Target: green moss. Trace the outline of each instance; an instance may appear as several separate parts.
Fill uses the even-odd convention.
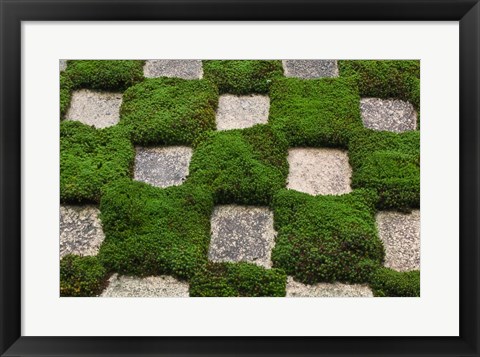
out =
[[[288,172],[287,153],[287,142],[281,137],[275,134],[268,125],[258,125],[242,130],[235,130],[216,132],[212,132],[204,136],[196,148],[190,164],[190,174],[187,181],[198,185],[205,185],[211,188],[215,195],[215,202],[221,203],[257,204],[261,205],[270,203],[275,192],[284,187]]]
[[[383,245],[378,237],[375,222],[375,195],[373,191],[358,190],[346,195],[336,196],[314,196],[291,190],[283,190],[275,196],[273,205],[274,211],[275,227],[278,233],[275,246],[272,253],[272,259],[274,266],[283,269],[297,280],[309,284],[320,282],[344,281],[354,283],[368,281],[371,274],[382,261],[384,256]]]
[[[420,60],[342,60],[338,62],[340,76],[355,76],[358,80],[360,93],[361,97],[396,98],[412,103],[418,112],[420,109]]]
[[[399,272],[388,268],[380,268],[373,274],[370,285],[373,291],[375,296],[383,297],[387,296],[394,297],[420,297],[420,271]]]
[[[64,72],[71,80],[74,88],[86,88],[100,90],[123,91],[129,87],[143,80],[143,69],[144,61],[136,60],[69,60],[67,68]]]
[[[269,121],[275,129],[285,134],[291,146],[311,146],[315,147],[326,146],[333,147],[338,146],[345,147],[352,132],[363,127],[360,115],[359,103],[360,99],[355,81],[351,78],[324,78],[316,80],[305,80],[294,78],[287,78],[274,81],[270,93],[270,114]]]
[[[192,279],[190,285],[190,296],[201,297],[263,297],[267,296],[278,297],[283,297],[286,293],[286,275],[282,270],[276,269],[266,269],[252,264],[244,263],[210,263],[206,268],[199,271]]]
[[[81,297],[94,296],[99,295],[105,284],[106,278],[106,271],[95,256],[85,256],[67,255],[60,261],[60,295],[63,297],[69,296],[76,297]]]
[[[205,60],[203,64],[204,78],[211,81],[217,85],[220,93],[228,93],[240,95],[254,93],[267,93],[269,89],[272,79],[283,76],[283,69],[281,61],[277,60]]]
[[[122,274],[142,276],[167,274],[182,278],[189,278],[202,266],[206,264],[210,235],[210,217],[213,206],[213,200],[210,193],[202,188],[189,185],[174,186],[163,189],[157,188],[144,183],[128,180],[119,180],[105,187],[100,205],[101,217],[105,238],[99,253],[99,258],[108,270]]]
[[[401,133],[379,132],[371,130],[365,130],[352,137],[349,147],[349,157],[352,168],[352,180],[351,184],[353,188],[364,188],[375,189],[380,197],[376,207],[382,209],[390,209],[407,210],[419,207],[420,203],[420,133],[416,131]]]
[[[61,73],[60,76],[60,118],[63,119],[68,109],[70,104],[73,86],[73,84],[69,77],[63,73]]]
[[[216,89],[210,82],[203,80],[187,80],[175,78],[156,78],[148,79],[141,83],[128,89],[124,94],[122,104],[120,125],[128,127],[131,132],[133,141],[138,144],[146,145],[153,144],[190,144],[201,134],[206,131],[215,129],[215,112],[218,100],[218,95]]]
[[[133,164],[135,152],[133,147],[124,131],[115,126],[99,130],[75,121],[63,121],[60,125],[60,196],[61,202],[79,203],[84,202],[98,202],[100,198],[100,190],[104,184],[117,179],[130,176]]]

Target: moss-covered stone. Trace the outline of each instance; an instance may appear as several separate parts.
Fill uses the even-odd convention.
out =
[[[190,165],[190,174],[187,181],[197,185],[204,185],[209,187],[214,193],[216,203],[232,203],[260,205],[269,204],[274,194],[284,186],[288,172],[287,153],[287,143],[282,137],[273,132],[269,126],[263,125],[257,125],[248,129],[217,132],[212,132],[202,138],[195,149]]]
[[[420,297],[420,271],[399,272],[388,268],[379,268],[372,276],[370,285],[373,291],[375,296],[382,297]]]
[[[60,118],[63,119],[69,107],[71,100],[73,87],[74,87],[72,82],[68,75],[64,74],[66,73],[61,73],[60,76]]]
[[[273,79],[283,76],[283,71],[282,62],[278,60],[207,60],[203,62],[204,78],[213,82],[218,88],[220,93],[229,93],[238,95],[256,93],[267,93]]]
[[[176,78],[162,78],[147,79],[143,82],[128,89],[123,96],[120,124],[129,130],[134,143],[143,145],[162,144],[174,145],[179,144],[189,145],[200,135],[206,131],[215,129],[215,111],[218,101],[218,94],[216,89],[210,82],[203,80],[187,80]]]
[[[102,185],[107,183],[131,175],[135,152],[133,147],[126,133],[118,127],[111,127],[99,130],[75,121],[63,121],[60,125],[60,198],[62,203],[99,202]]]
[[[100,90],[119,91],[123,91],[129,87],[143,80],[143,69],[144,61],[136,60],[70,60],[64,74],[69,77],[72,82],[75,89],[80,88],[84,88]]]
[[[420,60],[342,60],[338,62],[340,75],[345,77],[350,76],[357,78],[361,97],[396,98],[412,103],[417,111],[420,111]]]
[[[350,136],[353,131],[363,128],[360,113],[359,103],[360,99],[355,81],[351,78],[325,78],[313,80],[305,80],[293,78],[274,80],[270,93],[270,114],[269,121],[276,130],[284,134],[291,146],[336,147],[346,147]]]
[[[272,252],[273,266],[284,270],[298,281],[309,284],[320,282],[330,282],[339,281],[353,283],[361,283],[368,282],[371,274],[382,262],[384,257],[383,245],[378,237],[375,222],[375,195],[373,191],[359,190],[340,196],[314,196],[290,190],[283,190],[276,195],[273,203],[275,226],[278,233],[275,246]]]
[[[105,240],[99,252],[99,259],[109,271],[127,275],[147,276],[164,274],[186,279],[190,277],[199,269],[206,264],[208,251],[210,228],[210,215],[213,208],[212,194],[203,188],[190,185],[173,186],[161,189],[142,183],[125,179],[117,181],[105,187],[100,206],[102,223],[105,236]]]
[[[365,130],[352,137],[349,147],[349,156],[352,169],[352,188],[363,188],[376,189],[378,197],[377,207],[381,209],[389,209],[408,210],[412,208],[418,208],[420,204],[420,133],[416,131],[401,133],[379,132],[371,130]]]
[[[105,285],[106,281],[106,271],[95,256],[85,256],[67,255],[60,261],[60,294],[63,298],[67,296],[74,297],[82,297],[95,296],[99,294]]]
[[[265,269],[249,263],[210,263],[205,269],[201,269],[192,279],[190,285],[190,296],[201,297],[261,297],[265,296],[278,297],[283,297],[286,293],[286,275],[281,269]]]

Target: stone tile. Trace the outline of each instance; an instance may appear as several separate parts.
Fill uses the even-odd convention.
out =
[[[164,187],[181,185],[189,173],[189,165],[193,151],[190,147],[178,146],[171,147],[136,147],[136,153],[134,175],[134,180],[145,182],[158,187]]]
[[[262,207],[230,205],[224,205],[215,207],[211,220],[211,238],[209,252],[209,260],[216,262],[250,262],[267,268],[271,267],[271,251],[274,246],[274,242],[276,233],[273,227],[273,214],[268,208]]]
[[[407,271],[420,269],[420,210],[415,210],[408,214],[391,211],[383,211],[377,213],[376,220],[380,238],[384,244],[386,256],[385,257],[385,266],[398,271]]]
[[[152,276],[143,278],[127,276],[119,276],[115,273],[109,280],[107,286],[100,296],[103,297],[189,297],[189,284],[178,280],[169,276]]]
[[[364,126],[368,128],[380,131],[402,132],[416,129],[417,125],[417,114],[412,104],[401,100],[394,99],[362,98],[360,102],[361,115]]]
[[[61,60],[63,59],[59,60],[60,73],[61,72],[63,72],[67,67],[67,60]]]
[[[283,60],[282,63],[283,63],[284,73],[286,77],[294,77],[306,79],[309,79],[325,77],[338,77],[339,74],[338,69],[337,60]]]
[[[203,69],[201,60],[146,60],[144,68],[144,76],[148,78],[161,77],[176,77],[186,79],[199,79],[203,77]]]
[[[97,128],[103,128],[112,126],[118,123],[120,115],[119,114],[122,101],[122,93],[100,92],[86,89],[82,89],[73,92],[70,106],[65,117],[66,120],[75,120]]]
[[[354,284],[352,285],[340,283],[320,283],[313,285],[308,285],[295,281],[292,277],[288,277],[287,280],[286,293],[286,297],[373,297],[373,293],[368,285]]]
[[[60,205],[60,257],[71,254],[87,256],[96,255],[105,237],[103,232],[101,223],[99,219],[99,215],[100,211],[93,205],[76,206],[70,205]]]
[[[269,113],[270,101],[268,96],[260,95],[238,96],[227,94],[220,96],[216,116],[217,129],[221,130],[240,129],[250,127],[259,124],[267,123]]]
[[[288,158],[289,166],[289,173],[287,183],[287,188],[292,189],[314,195],[338,195],[351,192],[350,182],[351,180],[351,168],[349,164],[347,152],[342,150],[326,148],[294,148],[289,150]]]

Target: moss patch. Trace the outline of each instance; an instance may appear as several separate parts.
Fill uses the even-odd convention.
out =
[[[388,268],[379,269],[373,274],[370,285],[373,291],[375,296],[383,297],[387,296],[394,297],[420,297],[420,271],[398,272]]]
[[[282,268],[300,282],[311,284],[319,282],[327,282],[342,281],[352,283],[363,283],[369,280],[370,275],[383,260],[384,252],[382,243],[378,237],[375,222],[375,195],[372,191],[358,190],[346,195],[336,196],[312,196],[295,191],[287,190],[282,190],[275,198],[273,205],[275,222],[275,227],[278,233],[275,247],[272,252],[272,260],[275,267]]]
[[[203,62],[204,78],[211,81],[217,85],[220,93],[228,93],[240,95],[254,93],[267,93],[273,79],[283,76],[283,71],[282,62],[278,60],[207,60]]]
[[[143,69],[144,61],[134,60],[70,60],[64,74],[69,77],[73,84],[73,88],[85,88],[98,90],[119,91],[123,91],[129,87],[143,80]]]
[[[73,86],[73,84],[70,78],[66,74],[62,72],[60,75],[60,118],[63,119],[69,107],[71,101]]]
[[[268,125],[257,125],[243,130],[236,130],[217,132],[212,132],[202,138],[195,150],[190,165],[190,175],[187,181],[199,185],[205,185],[211,188],[214,193],[216,203],[233,203],[259,205],[269,204],[275,192],[284,187],[288,172],[287,153],[287,143],[284,139],[274,133]]]
[[[74,255],[67,255],[60,261],[60,295],[63,297],[67,296],[80,297],[95,296],[99,294],[105,285],[106,281],[106,271],[95,256],[88,256],[82,257]]]
[[[60,124],[60,198],[62,203],[99,202],[102,185],[123,177],[130,177],[134,160],[135,151],[125,132],[116,127],[111,127],[99,130],[75,121],[65,121]]]
[[[276,269],[265,269],[255,265],[246,263],[226,263],[216,264],[210,263],[206,268],[199,271],[190,282],[190,296],[203,297],[260,297],[264,296],[281,297],[285,296],[286,292],[286,275],[282,270]]]
[[[215,112],[218,101],[218,94],[215,87],[209,82],[204,80],[187,80],[176,78],[152,78],[128,89],[123,96],[120,124],[130,130],[134,143],[143,145],[156,144],[182,144],[189,145],[201,134],[206,131],[215,129]]]
[[[325,78],[313,80],[305,80],[293,78],[287,78],[274,81],[270,93],[270,115],[269,120],[275,129],[285,134],[291,146],[309,146],[318,147],[322,146],[333,147],[337,146],[346,147],[349,137],[353,131],[363,128],[360,113],[359,103],[360,99],[355,81],[351,78]]]
[[[189,278],[205,264],[207,259],[210,230],[210,215],[213,208],[213,200],[210,193],[202,188],[189,185],[175,186],[161,189],[139,182],[128,180],[120,180],[105,187],[100,206],[102,224],[106,239],[100,249],[99,258],[108,270],[122,274],[142,276],[167,274],[182,278]]]
[[[379,209],[389,209],[408,210],[412,208],[418,208],[420,204],[420,133],[416,131],[407,132],[399,134],[387,132],[379,132],[371,130],[365,130],[357,133],[351,140],[349,147],[349,157],[352,168],[352,188],[367,188],[374,189],[378,192],[379,198],[377,205]]]
[[[339,68],[340,76],[352,76],[356,77],[358,82],[361,97],[396,98],[412,103],[418,112],[420,109],[420,60],[342,60],[338,62]]]

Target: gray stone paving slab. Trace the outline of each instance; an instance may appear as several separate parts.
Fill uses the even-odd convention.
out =
[[[326,148],[294,148],[289,150],[288,156],[289,168],[289,173],[287,181],[287,188],[307,193],[313,195],[338,195],[351,192],[350,184],[352,171],[349,164],[347,152],[342,150]]]
[[[392,211],[382,211],[377,213],[376,220],[380,238],[384,244],[386,256],[384,265],[389,268],[399,271],[407,271],[420,269],[420,210],[415,210],[408,214]]]
[[[353,285],[340,283],[320,283],[313,285],[308,285],[295,281],[292,277],[288,277],[287,280],[286,293],[286,297],[373,297],[373,293],[368,285],[354,284]]]
[[[61,60],[63,59],[59,60],[59,62],[60,72],[64,71],[67,67],[67,60]]]
[[[199,79],[203,77],[203,68],[201,60],[146,60],[144,67],[144,76],[148,78],[163,77],[176,77],[186,79]]]
[[[190,147],[178,146],[172,146],[170,147],[137,147],[135,160],[134,175],[134,180],[145,182],[158,187],[164,187],[181,185],[189,173],[189,165],[193,151]]]
[[[412,104],[405,101],[394,99],[366,98],[362,98],[360,102],[361,115],[364,126],[368,128],[380,131],[402,132],[416,129],[417,125],[417,114]]]
[[[282,63],[283,63],[284,73],[286,77],[294,77],[306,79],[309,79],[325,77],[338,77],[339,74],[338,69],[337,60],[283,60]]]
[[[152,276],[143,278],[127,276],[121,276],[114,274],[109,280],[107,286],[100,296],[103,297],[189,297],[189,284],[178,280],[170,276]]]
[[[268,122],[268,118],[270,105],[270,101],[268,96],[260,95],[238,96],[227,94],[220,96],[216,116],[216,124],[218,130],[226,130],[247,128],[259,124],[263,124]]]
[[[264,207],[229,205],[215,206],[211,219],[211,238],[209,250],[209,260],[216,262],[250,262],[266,268],[271,268],[271,251],[274,246],[276,233],[273,227],[273,214],[268,208]]]
[[[84,89],[73,91],[70,106],[65,117],[66,120],[74,120],[79,121],[87,125],[93,126],[97,128],[103,128],[115,125],[118,123],[120,115],[119,114],[122,101],[122,93],[101,92]]]
[[[87,256],[96,255],[105,237],[103,232],[101,223],[99,219],[99,212],[98,208],[92,205],[77,206],[69,205],[60,205],[60,257],[71,254]]]

